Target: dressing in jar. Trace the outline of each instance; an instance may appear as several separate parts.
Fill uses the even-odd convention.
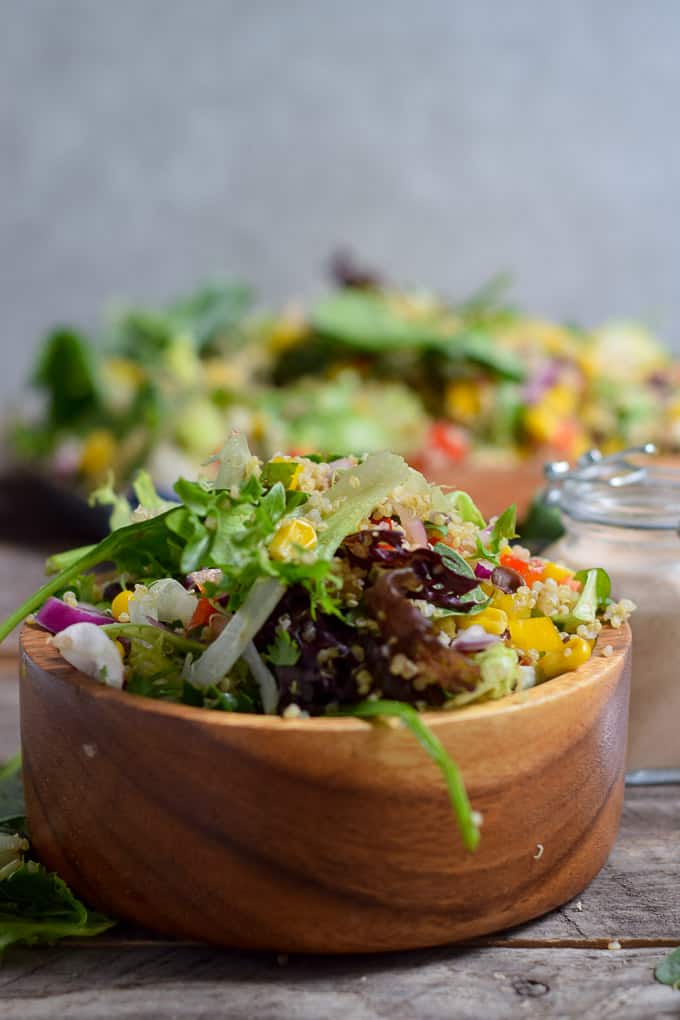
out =
[[[642,782],[680,780],[680,501],[680,458],[657,461],[645,456],[654,452],[652,444],[606,458],[594,450],[584,456],[573,470],[563,461],[546,466],[549,487],[546,500],[561,509],[565,534],[543,554],[576,570],[588,568],[594,563],[603,563],[611,577],[614,597],[633,599],[637,608],[632,618],[633,652],[627,766],[630,780]]]

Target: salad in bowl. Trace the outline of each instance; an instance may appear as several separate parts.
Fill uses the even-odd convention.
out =
[[[173,501],[159,498],[148,475],[140,472],[135,483],[136,507],[107,487],[98,497],[111,505],[111,533],[98,544],[56,555],[47,562],[51,579],[0,626],[0,640],[23,620],[52,634],[51,642],[66,661],[99,683],[139,696],[231,713],[280,714],[286,719],[320,716],[397,717],[407,724],[442,770],[464,845],[472,851],[479,841],[479,818],[471,808],[458,769],[419,713],[425,710],[458,711],[474,703],[503,698],[577,669],[591,658],[602,629],[621,627],[634,607],[630,600],[612,601],[608,574],[599,566],[577,573],[516,546],[514,506],[487,523],[466,493],[434,486],[396,454],[384,452],[327,461],[316,457],[278,455],[265,462],[252,455],[244,436],[234,432],[201,479],[176,481]],[[600,640],[602,656],[612,652],[603,636]]]

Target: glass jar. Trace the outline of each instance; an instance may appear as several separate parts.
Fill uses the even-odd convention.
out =
[[[572,469],[565,463],[550,464],[546,469],[549,485],[546,501],[561,508],[565,535],[543,553],[576,570],[601,565],[609,572],[615,598],[630,597],[638,606],[630,621],[634,635],[627,763],[629,782],[680,781],[680,510],[680,459],[647,461],[645,455],[655,451],[651,445],[606,458],[592,450]]]

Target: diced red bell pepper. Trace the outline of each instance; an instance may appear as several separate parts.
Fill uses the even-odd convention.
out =
[[[189,625],[189,629],[205,626],[209,621],[210,617],[217,611],[211,601],[204,597],[199,600]]]
[[[511,551],[506,550],[502,553],[500,558],[502,565],[516,571],[524,580],[528,588],[536,581],[543,580],[544,574],[544,564],[542,560],[535,558],[525,560],[517,556],[514,556]]]
[[[469,444],[465,432],[461,429],[445,421],[437,421],[431,424],[428,434],[427,446],[446,455],[450,459],[455,462],[460,462],[467,456]]]

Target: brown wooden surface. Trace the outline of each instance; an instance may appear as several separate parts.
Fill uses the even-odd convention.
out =
[[[578,894],[602,867],[615,838],[621,805],[628,687],[629,631],[609,632],[601,639],[616,649],[610,659],[596,655],[583,669],[525,693],[455,713],[430,713],[427,720],[461,767],[473,805],[484,817],[482,841],[475,855],[464,851],[457,836],[440,774],[408,731],[346,719],[285,720],[208,712],[134,697],[99,685],[69,669],[38,629],[26,627],[22,698],[22,735],[29,824],[38,853],[82,896],[109,913],[166,933],[247,948],[321,952],[347,952],[412,948],[482,935],[539,915]],[[184,876],[194,872],[190,889]]]
[[[517,507],[518,519],[522,519],[527,512],[533,499],[545,485],[543,470],[544,458],[537,458],[506,466],[500,463],[490,467],[470,463],[454,464],[446,462],[439,464],[431,458],[426,462],[414,464],[431,480],[440,485],[451,486],[469,493],[485,518],[497,515],[514,502]]]
[[[309,1020],[350,1018],[360,1020],[452,1020],[509,1020],[526,1017],[646,1020],[656,1017],[680,1017],[680,994],[654,982],[653,969],[672,944],[680,944],[680,898],[677,881],[680,846],[680,786],[627,788],[620,833],[608,863],[582,894],[560,909],[519,928],[482,940],[484,944],[368,957],[292,957],[286,962],[271,954],[256,954],[180,944],[120,927],[96,939],[49,948],[11,950],[0,968],[0,1016],[5,1020],[66,1017],[73,1020],[109,1020],[164,1017],[239,1018],[258,1020]],[[7,708],[16,702],[17,663],[0,659],[0,761],[17,746],[16,715],[11,725]],[[625,947],[618,951],[605,948],[615,938]]]

